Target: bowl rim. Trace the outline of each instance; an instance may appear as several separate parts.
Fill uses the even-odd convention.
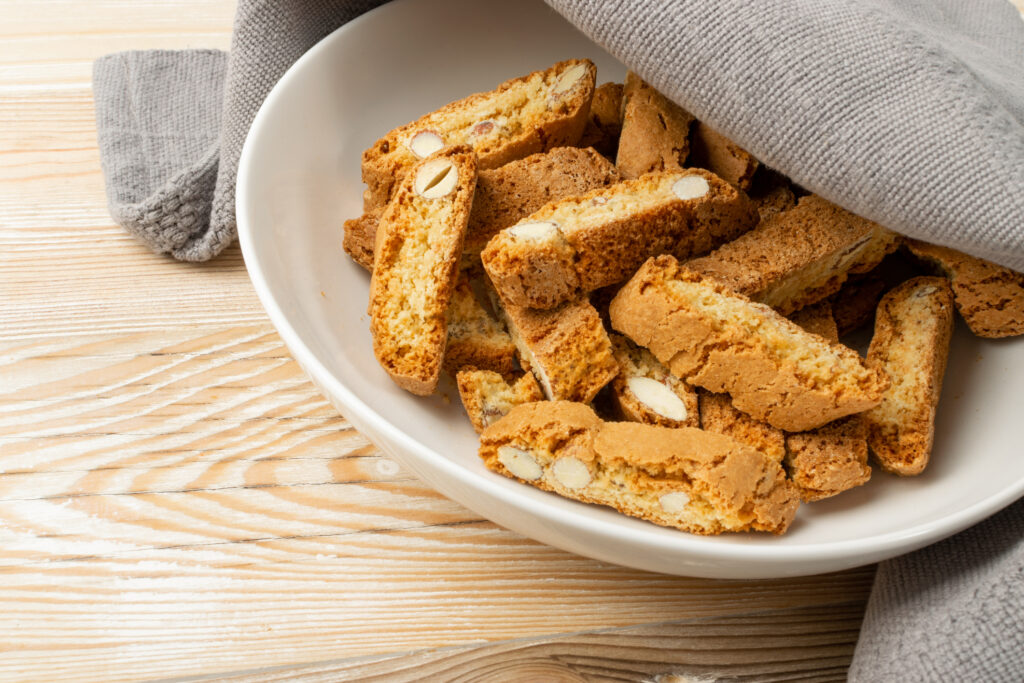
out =
[[[411,0],[399,0],[373,9],[331,32],[293,63],[273,87],[259,108],[248,130],[239,159],[235,196],[237,232],[245,265],[259,300],[275,328],[296,360],[318,388],[336,398],[345,408],[345,417],[353,416],[385,435],[396,447],[398,459],[415,458],[462,484],[515,509],[524,510],[548,522],[606,540],[610,543],[639,544],[660,551],[701,560],[769,562],[776,565],[791,562],[796,564],[826,561],[852,567],[892,557],[947,537],[997,512],[1024,495],[1024,479],[992,496],[949,515],[872,537],[837,541],[775,546],[746,544],[708,543],[704,537],[680,532],[677,537],[665,536],[661,527],[629,528],[608,525],[580,510],[566,510],[546,501],[527,499],[492,477],[501,477],[490,472],[474,472],[419,442],[365,403],[326,368],[301,338],[278,303],[264,273],[248,206],[254,151],[270,113],[298,73],[350,33],[359,30],[367,20],[398,5],[411,4]],[[485,511],[474,509],[477,513],[489,518]]]

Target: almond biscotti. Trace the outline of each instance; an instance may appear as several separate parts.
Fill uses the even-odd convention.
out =
[[[973,333],[978,336],[988,338],[1000,338],[1024,334],[1024,274],[1009,269],[994,263],[965,254],[949,248],[914,240],[906,240],[907,246],[914,255],[939,269],[950,281],[954,295],[956,307]]]
[[[645,349],[637,346],[621,335],[612,334],[611,338],[614,357],[619,367],[619,372],[611,384],[611,398],[619,416],[625,420],[672,428],[700,426],[700,418],[696,391],[684,382],[673,376],[664,365]]]
[[[547,400],[566,400],[588,403],[618,374],[618,366],[613,357],[609,338],[597,312],[588,300],[580,298],[563,304],[555,309],[545,310],[530,309],[502,301],[500,307],[524,368],[535,375]]]
[[[722,434],[756,449],[776,462],[783,462],[785,455],[785,432],[764,422],[757,420],[734,407],[730,398],[727,394],[712,393],[704,390],[698,390],[699,404],[700,427],[706,431]]]
[[[744,190],[749,190],[759,163],[755,157],[739,146],[701,121],[697,121],[692,128],[690,136],[690,154],[687,165],[709,170],[728,182]]]
[[[476,178],[476,158],[472,151],[464,147],[455,147],[441,152],[412,167],[382,215],[376,238],[375,264],[370,287],[369,316],[375,356],[397,385],[415,394],[426,395],[432,393],[438,382],[447,339],[447,314],[456,279]]]
[[[871,451],[884,469],[902,475],[918,475],[928,463],[933,441],[935,414],[945,370],[953,324],[953,294],[946,279],[936,277],[918,277],[905,282],[884,296],[876,314],[875,330],[868,352],[868,362],[890,378],[892,384],[883,395],[881,403],[863,414],[868,426],[868,441]]]
[[[549,308],[587,292],[625,280],[650,256],[669,252],[683,258],[704,252],[751,229],[758,220],[757,212],[743,193],[711,173],[697,168],[652,174],[548,204],[494,237],[480,255],[491,281],[506,301],[533,308]]]
[[[480,370],[470,366],[459,371],[456,377],[460,398],[474,428],[479,433],[505,415],[515,406],[544,400],[543,394],[532,373],[527,372],[510,384],[502,375],[488,370]]]
[[[709,278],[687,270],[669,255],[650,259],[614,298],[609,309],[613,328],[650,350],[676,376],[715,393],[729,393],[735,407],[781,430],[800,431],[816,428],[831,421],[876,406],[889,383],[882,373],[866,366],[855,351],[808,333],[764,304],[756,303]]]
[[[502,321],[488,309],[484,299],[483,284],[472,270],[460,270],[449,306],[447,322],[448,336],[443,365],[444,370],[454,377],[465,365],[498,373],[509,379],[521,371],[515,346]]]
[[[479,173],[475,198],[467,230],[465,252],[470,256],[478,256],[489,240],[501,230],[518,222],[552,201],[583,194],[595,189],[608,187],[620,181],[621,175],[611,162],[590,148],[560,147],[544,153],[540,153]]]
[[[855,215],[814,195],[801,198],[796,207],[769,217],[755,228],[704,257],[687,262],[687,268],[711,277],[756,301],[772,306],[784,315],[829,296],[838,290],[849,274],[870,270],[898,246],[898,236],[879,225]]]
[[[479,171],[464,247],[463,265],[476,261],[487,241],[502,229],[515,223],[551,201],[584,193],[596,188],[610,186],[622,178],[612,163],[592,149],[561,147],[542,153],[537,153],[494,169]],[[344,249],[357,263],[372,271],[374,241],[380,210],[374,210],[345,222]]]
[[[694,117],[646,83],[635,73],[628,71],[623,90],[623,109],[622,124],[616,159],[616,165],[626,178],[636,178],[648,172],[682,169],[690,153],[689,136]]]
[[[495,472],[575,500],[610,506],[625,514],[698,534],[756,530],[782,534],[793,520],[799,501],[779,465],[755,450],[723,436],[691,428],[672,429],[630,422],[606,424],[587,405],[565,402],[544,402],[518,406],[482,433],[479,453],[486,466]]]
[[[346,220],[343,225],[344,234],[342,246],[344,250],[357,264],[370,271],[373,269],[374,255],[373,251],[376,239],[376,233],[383,207],[366,212],[357,218]]]
[[[866,483],[871,478],[871,469],[868,463],[867,426],[861,414],[855,414],[834,421],[815,429],[802,432],[792,432],[785,435],[785,453],[784,464],[790,479],[797,488],[804,503],[821,500]],[[829,303],[821,302],[802,309],[789,318],[807,331],[820,336],[834,343],[839,341],[838,327]]]
[[[622,126],[622,110],[623,84],[610,82],[596,88],[593,96],[586,126],[579,143],[579,147],[593,147],[597,152],[610,159],[615,159]]]
[[[450,104],[411,123],[392,130],[362,154],[362,179],[368,186],[364,201],[364,211],[370,211],[388,202],[395,185],[402,179],[411,165],[447,146],[468,145],[477,153],[479,169],[495,168],[517,159],[556,147],[576,145],[582,135],[593,95],[596,69],[589,60],[567,60],[541,71],[507,81],[491,92],[475,94]]]

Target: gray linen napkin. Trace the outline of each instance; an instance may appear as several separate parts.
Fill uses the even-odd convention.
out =
[[[1006,0],[801,0],[700,2],[644,0],[546,0],[553,7],[680,104],[804,186],[856,212],[912,236],[948,245],[1024,271],[1024,23]],[[240,0],[230,55],[208,51],[146,51],[111,55],[96,61],[94,78],[99,140],[112,216],[154,250],[183,260],[204,261],[221,252],[234,238],[234,184],[242,142],[261,101],[290,64],[328,32],[376,5],[382,0]],[[850,676],[852,681],[1021,680],[1024,663],[1024,501],[948,541],[880,565]]]

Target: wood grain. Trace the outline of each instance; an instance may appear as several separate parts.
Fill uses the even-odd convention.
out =
[[[0,344],[0,374],[7,380],[0,394],[0,631],[0,676],[129,679],[145,676],[173,676],[342,658],[639,624],[784,609],[846,605],[858,619],[872,576],[871,568],[795,581],[721,582],[654,575],[606,565],[543,546],[501,529],[433,492],[367,443],[316,393],[268,324],[224,329],[210,325],[119,336],[83,335]],[[854,636],[847,632],[844,653],[827,657],[848,657]],[[822,665],[818,653],[795,668]],[[375,665],[379,675],[398,661]],[[814,629],[817,617],[806,616],[805,627]],[[762,646],[751,640],[749,656]]]

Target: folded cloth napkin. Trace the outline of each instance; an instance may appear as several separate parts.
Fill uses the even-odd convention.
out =
[[[1024,271],[1024,23],[1006,0],[803,0],[694,2],[687,0],[546,0],[555,9],[681,105],[805,187],[845,207],[909,235],[957,248]],[[235,239],[234,185],[241,146],[256,111],[271,87],[295,59],[332,30],[379,4],[382,0],[240,0],[231,51],[148,51],[113,54],[97,61],[94,72],[98,133],[110,207],[114,218],[156,251],[194,262],[211,259]],[[1024,667],[1024,502],[1018,502],[997,516],[947,541],[880,565],[851,672],[851,680],[1019,680]]]

